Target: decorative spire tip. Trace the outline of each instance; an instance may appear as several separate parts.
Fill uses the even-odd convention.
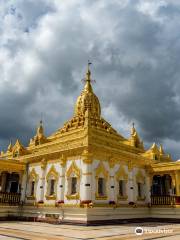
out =
[[[88,66],[86,76],[86,81],[91,82],[91,76],[90,65],[92,64],[88,59]]]

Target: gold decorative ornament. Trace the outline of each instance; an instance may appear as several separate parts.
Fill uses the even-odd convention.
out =
[[[29,174],[28,179],[31,180],[35,180],[33,181],[37,182],[39,178],[39,176],[36,172],[34,168],[32,168],[31,172]]]
[[[96,177],[97,179],[100,175],[101,173],[103,175],[105,179],[108,179],[109,174],[108,173],[108,172],[105,168],[102,162],[101,160],[97,168],[96,169]]]
[[[46,195],[45,198],[46,196],[46,200],[56,200],[57,199],[56,194],[52,195]]]
[[[72,194],[70,195],[71,194],[68,195],[67,193],[66,198],[69,200],[79,200],[80,198],[79,193],[75,193],[77,194]]]
[[[120,166],[119,170],[116,172],[116,179],[117,181],[122,180],[123,180],[127,181],[128,179],[128,175],[125,171],[123,166]]]
[[[95,196],[96,200],[107,200],[107,195],[103,196],[101,196],[96,192]]]
[[[91,164],[92,162],[92,154],[90,153],[89,152],[87,149],[85,149],[82,154],[82,158],[83,162],[87,164]]]
[[[116,162],[115,158],[114,158],[110,156],[109,159],[109,164],[110,168],[114,168],[114,167],[116,163]]]
[[[47,181],[51,176],[55,177],[53,178],[57,180],[59,176],[59,174],[54,166],[55,165],[52,165],[46,176]]]
[[[67,178],[71,177],[72,174],[76,174],[74,175],[78,178],[80,178],[80,170],[77,166],[74,160],[71,165],[67,171],[66,174]]]
[[[66,158],[63,153],[60,158],[60,165],[63,167],[65,167],[66,163]]]
[[[42,159],[41,162],[41,168],[44,169],[46,168],[47,164],[47,160],[46,159]]]

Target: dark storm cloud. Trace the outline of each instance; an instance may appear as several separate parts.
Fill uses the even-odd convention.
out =
[[[10,139],[14,139],[18,137],[26,144],[34,132],[42,112],[46,128],[46,133],[50,134],[63,124],[73,113],[73,109],[76,98],[79,94],[82,87],[81,80],[84,74],[88,58],[93,60],[92,73],[97,82],[94,86],[95,91],[101,101],[104,116],[123,134],[128,135],[129,124],[134,120],[143,139],[149,144],[156,140],[164,144],[167,149],[176,157],[180,156],[180,128],[179,124],[180,120],[180,86],[179,82],[180,70],[179,65],[180,43],[180,33],[178,29],[180,18],[180,4],[176,1],[130,1],[126,0],[116,1],[79,1],[71,0],[63,2],[55,1],[16,1],[2,1],[0,19],[1,23],[0,32],[1,36],[0,43],[0,142],[3,149]]]

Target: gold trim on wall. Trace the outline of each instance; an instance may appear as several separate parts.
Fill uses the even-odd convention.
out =
[[[65,167],[66,163],[66,158],[64,154],[62,154],[60,158],[60,163],[61,167]]]
[[[43,158],[41,161],[41,169],[45,170],[45,169],[47,165],[47,160]]]
[[[73,172],[75,174],[77,178],[80,178],[80,170],[77,166],[74,160],[71,165],[67,171],[66,174],[67,178],[69,178]]]
[[[103,196],[98,195],[97,191],[96,193],[96,197],[95,195],[97,201],[98,200],[107,200],[108,196],[107,198],[107,195]]]
[[[55,167],[53,166],[55,165],[52,165],[46,176],[47,181],[50,177],[50,176],[54,176],[56,180],[58,179],[59,175]]]
[[[123,180],[127,181],[128,179],[128,175],[125,171],[123,166],[120,166],[120,167],[116,173],[116,179],[117,181],[122,180]]]
[[[80,198],[79,193],[75,193],[77,194],[66,195],[66,198],[69,200],[79,200]]]
[[[89,176],[87,175],[92,175],[92,172],[85,172],[87,173],[82,173],[82,175]]]
[[[81,156],[83,161],[83,163],[90,164],[93,162],[92,155],[87,149],[85,149],[82,154]]]
[[[109,157],[109,160],[108,160],[110,168],[114,168],[114,167],[116,163],[116,162],[115,158]]]
[[[30,173],[29,172],[28,180],[30,180],[30,179],[35,181],[36,183],[38,181],[39,177],[39,176],[36,172],[34,168],[33,167]]]
[[[46,200],[56,200],[57,196],[56,198],[56,195],[46,195],[45,198],[46,196]]]
[[[102,173],[105,179],[107,180],[109,175],[107,170],[105,168],[103,163],[102,162],[101,160],[97,168],[96,169],[96,178],[99,177],[100,174]]]

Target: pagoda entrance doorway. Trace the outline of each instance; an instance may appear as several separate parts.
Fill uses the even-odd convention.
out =
[[[6,188],[6,192],[13,193],[18,193],[20,191],[19,184],[19,174],[17,173],[8,173],[7,176]]]
[[[8,171],[2,171],[0,175],[0,204],[4,204],[17,205],[20,203],[21,194],[20,191],[21,187],[20,182],[20,177],[19,173],[14,172],[12,173],[6,172]]]
[[[12,193],[17,193],[18,191],[18,182],[14,181],[11,182],[10,191]]]
[[[162,176],[158,175],[155,175],[153,178],[151,193],[153,195],[160,195],[158,196],[170,195],[174,194],[174,189],[172,187],[172,180],[170,175],[166,174]]]
[[[153,178],[151,190],[151,204],[154,205],[174,205],[175,203],[175,192],[172,183],[172,179],[170,175],[169,174],[166,174],[162,175],[157,175],[153,176]]]

